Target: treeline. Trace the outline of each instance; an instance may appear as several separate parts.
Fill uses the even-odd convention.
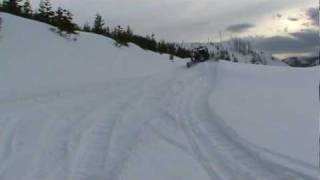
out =
[[[165,53],[173,55],[184,58],[190,57],[190,51],[187,49],[175,43],[170,43],[163,41],[157,41],[154,34],[148,35],[144,37],[139,35],[134,34],[132,29],[128,26],[125,28],[121,27],[120,25],[113,28],[111,27],[105,26],[105,21],[100,14],[96,14],[95,19],[92,26],[87,22],[81,29],[86,32],[90,32],[102,35],[111,38],[115,40],[117,46],[123,46],[121,45],[127,46],[129,42],[137,45],[144,49],[149,50],[160,53]]]
[[[146,37],[134,34],[132,29],[128,26],[124,28],[120,26],[112,27],[106,26],[105,21],[101,15],[97,14],[94,21],[91,26],[88,22],[81,27],[73,22],[73,14],[69,10],[59,7],[54,10],[50,1],[51,0],[41,0],[38,8],[35,10],[32,9],[31,4],[29,0],[4,0],[0,7],[0,11],[6,12],[27,18],[43,22],[54,26],[58,28],[60,33],[65,32],[69,34],[73,34],[77,31],[82,31],[89,32],[102,35],[113,39],[116,41],[115,45],[119,47],[125,45],[123,46],[128,46],[128,43],[133,43],[146,50],[150,50],[162,54],[164,53],[179,57],[184,58],[190,57],[191,54],[189,50],[176,43],[171,43],[163,41],[157,41],[154,34],[149,35],[145,36]]]
[[[77,26],[73,21],[73,14],[68,10],[61,7],[59,7],[55,10],[53,10],[52,3],[48,0],[42,0],[39,5],[38,9],[34,12],[32,9],[31,4],[29,0],[4,0],[2,6],[1,4],[0,10],[6,12],[20,16],[50,24],[58,28],[60,32],[75,33],[75,30],[78,30]]]

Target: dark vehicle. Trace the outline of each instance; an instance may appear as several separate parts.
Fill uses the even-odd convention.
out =
[[[197,62],[202,62],[207,61],[210,57],[210,55],[207,47],[201,46],[196,48],[195,48],[191,50],[191,62],[189,62],[187,63],[187,67],[189,68],[194,64],[199,63]]]

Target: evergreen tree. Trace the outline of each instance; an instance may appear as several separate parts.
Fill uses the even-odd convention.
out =
[[[171,54],[175,54],[176,52],[176,48],[175,44],[171,43],[173,44],[168,44],[167,46],[168,50],[167,48],[167,53]]]
[[[19,4],[22,1],[20,0],[7,0],[3,2],[3,9],[11,13],[16,14],[20,14],[21,12],[21,8]]]
[[[157,43],[155,39],[155,34],[153,34],[151,35],[150,46],[150,50],[155,51],[157,50]]]
[[[104,26],[105,24],[104,20],[103,20],[101,15],[100,14],[96,14],[96,15],[92,31],[95,33],[99,34],[103,34],[104,30]]]
[[[64,13],[62,8],[60,7],[58,7],[57,11],[55,13],[54,20],[55,24],[57,24],[61,22],[63,18],[63,14],[64,16],[63,12]]]
[[[25,0],[25,1],[22,7],[23,13],[24,15],[29,16],[32,14],[32,10],[31,5],[29,0]]]
[[[62,28],[60,29],[62,29],[69,33],[75,33],[76,24],[72,22],[73,20],[73,14],[68,10],[64,10],[65,14]]]
[[[163,53],[167,53],[168,51],[168,47],[166,43],[165,44],[165,40],[164,42],[163,40],[159,42],[158,45],[158,51],[162,54]]]
[[[110,29],[111,28],[107,27],[103,30],[105,31],[104,34],[105,36],[110,37],[110,32],[111,34]]]
[[[82,30],[83,28],[83,31],[87,32],[91,32],[91,28],[89,24],[90,23],[86,23],[84,24]]]
[[[116,41],[116,46],[121,47],[123,45],[127,46],[127,42],[129,42],[129,39],[126,32],[124,30],[119,24],[114,30],[113,35],[113,37]]]
[[[65,9],[62,9],[60,6],[55,13],[54,19],[53,22],[55,26],[57,26],[60,31],[60,32],[64,31],[68,33],[74,33],[75,29],[75,24],[71,21],[73,20],[73,16],[71,12]]]
[[[131,28],[129,27],[131,26],[127,26],[126,34],[131,37],[133,34],[133,32]]]
[[[38,11],[39,11],[38,16],[39,20],[42,21],[46,22],[51,24],[52,23],[52,19],[54,15],[54,11],[53,13],[51,2],[48,0],[41,0],[40,3],[40,5]]]
[[[123,28],[119,25],[115,28],[115,34],[116,38],[120,38],[120,37],[124,32]]]

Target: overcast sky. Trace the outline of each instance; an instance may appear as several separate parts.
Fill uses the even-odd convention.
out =
[[[111,26],[119,25],[123,26],[130,25],[135,32],[142,35],[154,33],[158,39],[181,42],[206,42],[210,40],[214,41],[219,40],[219,32],[221,32],[223,40],[232,37],[236,37],[259,36],[257,46],[263,49],[280,54],[289,53],[304,53],[315,51],[319,43],[316,31],[319,21],[318,0],[50,0],[56,6],[62,6],[70,10],[74,13],[76,21],[80,24],[93,21],[95,13],[100,13],[105,19],[107,24]],[[40,0],[30,0],[34,6],[38,6]],[[276,45],[278,41],[281,46],[277,49]],[[306,42],[306,40],[312,40],[312,42]]]

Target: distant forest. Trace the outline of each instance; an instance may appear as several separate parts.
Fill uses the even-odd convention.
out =
[[[73,21],[73,14],[68,10],[59,6],[56,10],[53,9],[52,4],[49,0],[41,0],[39,7],[34,11],[29,0],[4,0],[2,5],[0,3],[0,11],[31,19],[49,24],[58,28],[60,34],[64,32],[68,34],[76,34],[76,31],[80,31],[89,32],[105,36],[111,38],[115,40],[115,45],[119,47],[124,46],[128,46],[128,43],[133,43],[146,50],[148,50],[162,54],[170,54],[172,59],[174,55],[175,56],[183,58],[188,58],[191,54],[190,50],[176,43],[167,42],[163,40],[157,41],[154,34],[143,36],[134,34],[132,29],[128,26],[124,28],[120,26],[112,27],[106,26],[105,21],[100,14],[96,14],[94,21],[92,24],[87,23],[82,26],[80,26]]]

